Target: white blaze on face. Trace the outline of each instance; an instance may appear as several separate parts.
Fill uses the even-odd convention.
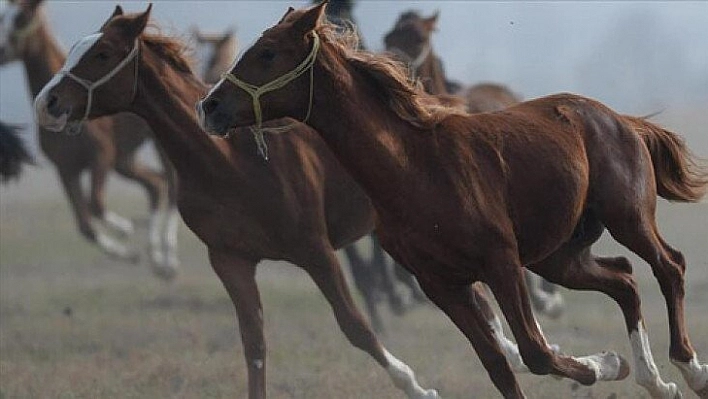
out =
[[[48,94],[64,77],[61,73],[57,73],[43,88],[37,96],[34,103],[35,115],[39,124],[46,129],[53,131],[62,131],[66,125],[68,116],[65,114],[58,117],[52,116],[47,110]],[[70,71],[77,66],[83,57],[95,44],[102,37],[103,33],[97,33],[85,37],[77,42],[72,48],[69,53],[66,62],[60,71]]]

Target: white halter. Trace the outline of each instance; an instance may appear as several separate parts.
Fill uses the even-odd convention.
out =
[[[93,92],[96,88],[104,84],[114,77],[118,73],[129,63],[138,56],[139,48],[139,41],[136,39],[134,46],[130,53],[115,67],[100,79],[94,82],[79,77],[73,74],[70,70],[73,66],[66,64],[61,70],[57,72],[57,76],[65,76],[70,78],[87,90],[87,103],[84,115],[80,120],[69,126],[66,130],[68,134],[75,134],[79,133],[81,124],[87,120],[92,108]],[[138,64],[136,61],[134,69],[135,76],[132,97],[135,98],[137,90]]]

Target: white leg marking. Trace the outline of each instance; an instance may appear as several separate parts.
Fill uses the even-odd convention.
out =
[[[395,386],[404,391],[409,398],[414,399],[436,399],[440,397],[435,389],[423,389],[416,380],[413,372],[410,367],[392,355],[384,348],[383,351],[386,358],[389,364],[386,369],[390,376]]]
[[[116,231],[124,236],[128,236],[134,234],[134,227],[132,221],[117,214],[111,211],[106,211],[104,217],[104,221],[108,227]]]
[[[674,365],[680,370],[689,387],[696,392],[708,396],[708,365],[699,363],[696,353],[688,363],[682,363],[677,361],[671,360]]]
[[[613,381],[617,380],[623,370],[621,357],[614,352],[601,352],[603,353],[580,357],[574,357],[575,360],[593,370],[597,381]]]
[[[681,396],[676,384],[663,382],[659,374],[651,352],[648,335],[641,320],[640,320],[635,331],[631,331],[630,340],[633,352],[635,364],[635,377],[637,383],[645,388],[653,398],[660,398],[673,399]]]
[[[164,240],[166,259],[166,263],[172,267],[179,267],[179,261],[177,249],[178,247],[178,230],[180,217],[177,208],[173,207],[168,209],[166,218],[167,220],[165,228],[165,242]]]
[[[490,325],[493,335],[503,352],[514,372],[529,372],[528,368],[524,363],[516,344],[507,338],[504,333],[501,322],[497,315],[495,314],[493,319],[490,321]]]
[[[119,242],[107,235],[101,232],[97,232],[96,237],[96,242],[103,251],[114,257],[132,262],[137,262],[140,256],[134,251],[125,245]]]
[[[159,208],[154,211],[150,214],[148,231],[149,237],[149,248],[151,259],[153,266],[162,265],[165,261],[162,249],[162,242],[161,229],[164,219],[164,212]]]

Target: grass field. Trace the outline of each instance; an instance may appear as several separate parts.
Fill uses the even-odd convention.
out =
[[[36,397],[83,398],[214,398],[247,396],[245,370],[233,307],[206,259],[205,249],[183,225],[180,232],[182,273],[175,283],[165,284],[152,277],[147,264],[129,265],[111,261],[80,238],[50,166],[28,170],[22,181],[0,188],[0,398]],[[263,298],[268,349],[268,395],[272,398],[403,398],[372,359],[351,346],[339,331],[328,305],[302,271],[287,264],[267,262],[260,266],[258,277]],[[415,369],[422,385],[437,388],[444,398],[499,397],[469,344],[442,314],[431,306],[422,306],[402,317],[387,318],[388,333],[382,338],[389,350]],[[688,261],[686,313],[693,344],[704,362],[708,356],[708,204],[680,205],[660,202],[659,223],[668,241],[683,251]],[[632,359],[619,308],[600,294],[563,291],[568,305],[566,314],[558,320],[540,319],[549,338],[570,354],[588,354],[611,348]],[[668,345],[665,308],[658,287],[646,264],[632,258],[643,296],[643,307],[658,366],[665,379],[676,381],[688,398],[694,397],[666,357]],[[643,398],[647,395],[633,383],[633,374],[625,381],[581,387],[570,381],[522,374],[519,378],[529,398]],[[130,218],[145,218],[146,202],[140,192],[117,179],[111,181],[109,207]],[[604,238],[597,248],[599,253],[625,253]],[[145,247],[146,230],[141,229],[132,242]]]

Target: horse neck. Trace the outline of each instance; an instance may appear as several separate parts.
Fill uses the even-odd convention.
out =
[[[316,130],[323,133],[322,137],[336,156],[358,183],[362,185],[368,193],[379,192],[396,192],[389,189],[393,186],[405,187],[405,177],[408,167],[408,155],[407,150],[411,146],[407,139],[414,136],[413,127],[399,117],[384,104],[374,90],[361,83],[367,80],[353,72],[348,76],[341,78],[339,72],[331,73],[325,72],[329,67],[322,67],[316,64],[314,83],[315,92],[313,106],[309,124]],[[374,203],[378,202],[376,196],[371,196]],[[379,190],[381,183],[385,186],[383,190]]]
[[[434,54],[432,50],[421,66],[417,68],[416,73],[418,78],[421,80],[426,92],[433,95],[440,95],[449,94],[446,85],[446,78],[443,71],[441,69],[439,59]]]
[[[44,15],[39,15],[35,18],[41,18],[42,20],[37,30],[27,42],[27,47],[24,52],[23,57],[23,62],[27,76],[30,91],[33,99],[37,95],[63,65],[66,58],[65,54],[52,35],[46,22]]]
[[[144,119],[153,131],[155,139],[166,153],[181,179],[185,179],[192,175],[203,173],[205,167],[223,168],[223,164],[215,165],[221,157],[215,156],[216,147],[211,139],[199,126],[193,104],[206,92],[207,87],[191,74],[176,71],[143,43],[140,51],[142,55],[140,61],[137,94],[130,110]]]

